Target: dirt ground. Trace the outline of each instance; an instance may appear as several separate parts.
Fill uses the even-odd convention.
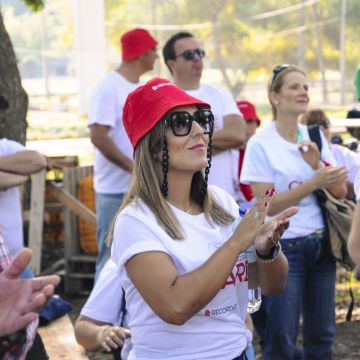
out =
[[[346,322],[346,314],[350,301],[350,297],[348,293],[348,287],[342,279],[341,275],[338,276],[339,282],[337,285],[337,297],[336,312],[337,330],[336,339],[334,345],[334,360],[360,360],[360,282],[353,280],[352,285],[354,289],[355,299],[355,305],[351,322]],[[61,242],[51,242],[45,241],[44,245],[43,264],[44,269],[51,264],[63,256],[63,250]],[[61,297],[67,300],[72,304],[73,308],[69,314],[72,321],[75,321],[87,297],[85,296],[68,297],[63,293],[62,284],[57,290]],[[111,355],[98,352],[88,354],[90,360],[108,360],[113,359]],[[255,333],[254,338],[254,344],[256,355],[256,360],[262,359],[258,338]],[[318,359],[321,360],[328,360],[326,359]]]

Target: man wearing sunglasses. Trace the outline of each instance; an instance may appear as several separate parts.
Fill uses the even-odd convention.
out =
[[[205,56],[205,51],[201,46],[199,42],[191,33],[185,32],[181,32],[172,36],[166,43],[163,49],[163,55],[165,63],[173,77],[175,84],[184,90],[190,95],[210,104],[214,117],[214,131],[212,139],[213,149],[213,155],[210,174],[209,175],[209,183],[214,184],[224,189],[234,197],[236,193],[238,154],[238,149],[243,143],[245,135],[245,126],[241,115],[232,96],[228,91],[205,84],[200,83],[203,69],[203,59]]]
[[[123,126],[122,117],[122,109],[128,94],[142,84],[139,80],[141,75],[153,69],[154,63],[157,57],[156,47],[157,42],[147,30],[137,28],[126,32],[121,38],[122,62],[118,68],[107,74],[97,87],[92,95],[89,122],[91,140],[95,147],[94,152],[94,187],[96,194],[97,233],[98,256],[96,267],[96,279],[110,252],[110,248],[106,246],[105,241],[108,228],[128,189],[131,178],[133,150]]]

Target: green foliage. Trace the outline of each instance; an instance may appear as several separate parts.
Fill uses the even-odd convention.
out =
[[[34,11],[36,12],[41,11],[44,7],[44,1],[42,0],[23,0],[26,5]]]

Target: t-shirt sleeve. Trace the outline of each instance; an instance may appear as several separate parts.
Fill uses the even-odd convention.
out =
[[[6,156],[14,154],[26,150],[25,146],[15,141],[6,139],[2,139],[1,141],[0,139],[0,156]]]
[[[115,127],[116,123],[116,119],[117,109],[120,105],[116,99],[115,90],[111,89],[108,85],[102,84],[94,93],[91,99],[90,113],[89,120],[89,125],[98,124],[106,126]]]
[[[241,173],[240,182],[245,184],[249,184],[250,182],[269,183],[274,183],[274,174],[267,156],[264,149],[258,141],[253,137],[247,145],[245,152],[243,165]]]
[[[81,315],[82,315],[94,320],[116,325],[120,325],[120,314],[122,306],[123,292],[120,281],[119,272],[115,264],[111,260],[106,263],[101,271],[97,280],[89,297],[81,311]]]
[[[233,97],[230,92],[224,89],[221,89],[222,102],[222,106],[223,116],[232,115],[236,114],[242,116],[241,112],[239,110]]]
[[[321,159],[334,166],[338,165],[331,151],[330,146],[324,135],[322,131],[319,131],[321,139],[322,146],[321,155]]]
[[[235,200],[224,190],[221,188],[214,185],[209,185],[209,190],[214,198],[217,202],[220,205],[232,215],[236,218],[239,216],[239,207]]]
[[[119,269],[124,269],[123,268],[128,260],[135,255],[144,252],[155,251],[168,252],[161,239],[168,236],[166,233],[156,221],[152,214],[145,214],[138,210],[131,209],[131,210],[120,213],[116,221],[114,229],[113,242],[111,250],[111,255],[112,259],[116,264]]]

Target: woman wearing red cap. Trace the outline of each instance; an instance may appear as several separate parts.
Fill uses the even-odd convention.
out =
[[[253,209],[249,210],[235,230],[233,223],[238,216],[238,207],[232,198],[220,188],[206,185],[211,163],[211,139],[213,128],[213,118],[209,105],[188,95],[168,80],[156,78],[129,94],[124,107],[124,126],[134,149],[134,165],[133,178],[130,189],[119,211],[113,230],[112,259],[117,266],[121,283],[125,293],[127,311],[133,346],[128,359],[167,359],[178,360],[213,359],[223,360],[246,359],[245,351],[253,336],[243,323],[246,317],[248,281],[258,281],[265,294],[278,294],[282,291],[287,275],[287,262],[278,244],[281,235],[289,223],[289,218],[298,210],[294,207],[284,211],[270,222],[264,223],[274,191],[268,190],[260,197]],[[248,274],[247,263],[244,252],[255,241],[258,259],[257,274]]]
[[[274,120],[271,125],[255,134],[247,144],[241,178],[241,182],[250,183],[256,197],[260,196],[267,188],[275,186],[277,192],[270,205],[269,215],[274,216],[290,206],[297,206],[299,210],[292,220],[281,241],[286,256],[289,262],[289,276],[284,292],[281,296],[265,298],[264,302],[267,313],[267,318],[263,341],[263,359],[268,360],[323,359],[332,359],[332,348],[335,332],[334,302],[335,280],[335,261],[329,251],[321,210],[314,193],[318,188],[327,188],[336,197],[344,197],[346,193],[346,171],[343,167],[332,166],[326,167],[320,158],[330,164],[336,164],[325,138],[321,133],[323,147],[320,154],[315,144],[310,141],[307,127],[298,123],[298,117],[307,111],[309,102],[308,83],[305,73],[296,66],[285,64],[274,68],[268,87],[268,95],[273,110]],[[296,340],[301,312],[303,316],[303,330],[304,354],[296,350]]]

